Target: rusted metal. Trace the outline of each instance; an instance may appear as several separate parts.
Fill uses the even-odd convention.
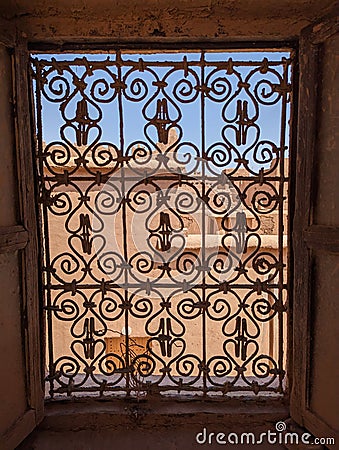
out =
[[[286,210],[288,177],[286,172],[288,109],[292,93],[290,81],[291,58],[242,61],[222,54],[218,61],[209,60],[204,51],[191,60],[188,54],[174,60],[143,58],[131,59],[119,51],[104,60],[83,57],[66,60],[36,56],[31,59],[36,111],[38,182],[44,253],[43,271],[44,307],[47,323],[48,371],[49,395],[96,392],[100,395],[111,393],[142,393],[188,392],[206,395],[236,392],[283,392],[285,372],[283,355],[285,342],[284,323],[287,286],[284,249],[284,215]],[[101,204],[104,215],[119,215],[121,252],[110,256],[110,270],[102,257],[103,250],[95,248],[95,228],[91,221],[94,212],[93,201],[104,184],[109,183],[112,176],[119,176],[120,190],[116,195],[117,209],[110,212],[107,200]],[[144,226],[148,233],[147,241],[156,256],[155,260],[146,259],[145,252],[132,250],[129,219],[146,201],[148,217]],[[189,251],[180,244],[180,239],[185,240],[185,221],[189,215],[178,198],[184,193],[187,201],[201,205],[200,235],[196,233],[200,253]],[[105,352],[108,331],[124,320],[125,337],[124,350],[115,354]],[[128,334],[129,323],[137,318],[149,340],[144,352],[135,353],[130,345],[134,338]],[[44,127],[54,127],[43,117],[48,104],[57,105],[59,140],[44,142]],[[276,214],[276,252],[262,246],[263,218]],[[198,108],[197,143],[185,141],[187,105]],[[67,251],[57,252],[51,231],[58,216],[61,220]],[[55,335],[61,332],[61,323],[70,323],[68,353],[61,355]],[[215,123],[218,139],[209,143],[206,137],[212,124],[209,109],[211,104],[220,105],[219,116]],[[130,143],[125,128],[133,127],[133,120],[143,121],[143,135]],[[191,324],[199,318],[199,351],[193,352],[190,340]],[[233,255],[227,240],[233,239],[236,253],[242,252],[231,277],[228,268]],[[111,125],[120,133],[117,142],[107,142],[102,137]],[[217,232],[209,233],[208,222],[210,216],[220,220]],[[279,130],[276,141],[264,137],[268,126]],[[129,104],[136,105],[134,120],[125,116]],[[174,186],[178,200],[174,209],[168,203]],[[209,247],[212,240],[219,246],[213,260]],[[213,354],[210,333],[221,346]],[[114,123],[109,125],[110,111],[105,105],[115,108]],[[271,343],[266,353],[262,350],[266,340]],[[193,272],[200,277],[197,281],[190,281]],[[127,187],[135,179],[134,193]],[[158,205],[167,205],[167,211],[161,211]],[[154,211],[158,211],[154,222],[150,221]],[[179,153],[186,144],[190,151]],[[174,272],[183,276],[176,282]],[[267,322],[270,335],[264,335]],[[155,292],[160,292],[158,300],[154,300]],[[176,261],[171,255],[177,251]],[[106,243],[103,230],[100,235]],[[274,112],[271,123],[270,109]]]

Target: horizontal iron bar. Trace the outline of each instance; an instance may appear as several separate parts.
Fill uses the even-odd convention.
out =
[[[139,282],[141,283],[129,283],[124,286],[121,284],[108,284],[104,287],[108,290],[116,289],[120,288],[139,288],[143,287],[145,283]],[[188,291],[198,289],[209,289],[221,292],[217,284],[207,284],[194,284],[194,287]],[[98,284],[76,284],[76,290],[80,291],[84,289],[92,289],[90,290],[96,289],[99,291],[101,290],[99,282]],[[177,286],[174,285],[174,283],[160,283],[156,282],[154,286],[155,289],[160,288],[172,288],[173,290],[181,287],[182,283],[178,282]],[[245,289],[256,290],[254,284],[237,284],[231,285],[229,291],[236,289]],[[70,289],[65,289],[64,285],[52,285],[44,286],[45,289],[58,290],[65,290],[66,292]],[[266,286],[269,288],[278,288],[287,289],[288,285],[286,284],[281,285],[279,284],[267,284]]]
[[[91,66],[92,69],[107,67],[135,67],[137,70],[139,66],[139,61],[127,60],[108,60],[102,61],[86,60],[87,65]],[[187,61],[187,67],[201,67],[202,65],[206,67],[216,67],[220,69],[228,69],[228,61],[210,61],[202,60],[196,61]],[[182,61],[170,61],[166,62],[160,61],[143,61],[144,67],[155,67],[184,68],[186,64]],[[56,63],[60,69],[67,68],[71,66],[83,66],[85,61],[81,58],[76,58],[72,61],[66,60],[58,60]],[[232,67],[260,67],[263,63],[263,61],[232,61]],[[276,61],[269,61],[267,66],[280,66],[283,64],[290,64],[292,60],[285,58],[287,59]],[[55,64],[49,60],[39,59],[39,67],[53,67]]]
[[[186,178],[182,175],[181,182],[176,174],[176,176],[147,176],[147,181],[168,181],[172,180],[177,181],[183,183],[200,181],[201,180],[218,182],[218,176],[212,177],[205,176],[204,178],[198,175],[186,176]],[[248,176],[230,176],[226,174],[227,178],[231,181],[250,181],[252,182],[260,178],[258,175]],[[74,176],[70,175],[68,178],[69,183],[73,181],[96,181],[96,176]],[[288,182],[289,178],[287,177],[264,176],[264,181],[275,181]],[[56,176],[50,176],[45,176],[43,180],[52,182],[54,181],[60,183],[60,177]],[[125,181],[131,181],[135,180],[140,182],[140,175],[134,177],[128,176],[124,176],[123,179]],[[106,175],[106,177],[109,181],[110,176],[114,176],[113,175]],[[60,166],[60,170],[63,167],[68,167],[66,166]],[[104,182],[99,183],[104,185]],[[113,173],[118,171],[116,169]],[[99,172],[101,170],[96,170]],[[146,175],[145,178],[146,181]]]
[[[73,40],[70,42],[65,41],[56,43],[40,41],[32,42],[28,42],[28,49],[33,53],[39,53],[43,51],[44,53],[67,52],[102,53],[106,51],[108,53],[119,50],[134,53],[138,53],[143,50],[153,54],[156,50],[165,52],[173,50],[182,52],[189,51],[215,51],[217,50],[226,52],[233,51],[289,51],[298,49],[298,40],[270,41],[236,41],[232,40],[225,42],[224,38],[220,39],[219,38],[194,40],[185,38],[168,38],[158,37],[155,39],[147,39],[139,38],[138,40],[127,38],[121,38],[118,40],[103,38],[98,38],[86,39],[86,42]]]

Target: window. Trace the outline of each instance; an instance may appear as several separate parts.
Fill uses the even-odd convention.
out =
[[[289,122],[292,97],[291,74],[293,60],[291,52],[250,52],[206,51],[143,53],[116,50],[108,54],[76,55],[33,55],[31,61],[36,113],[37,159],[43,257],[42,277],[47,335],[47,391],[49,396],[96,394],[137,395],[157,392],[163,395],[174,393],[218,396],[239,393],[280,395],[284,392],[287,300],[287,231]]]

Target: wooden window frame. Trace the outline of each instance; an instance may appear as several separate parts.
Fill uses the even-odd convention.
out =
[[[319,431],[319,435],[330,434],[331,430],[308,409],[309,388],[310,302],[310,249],[334,248],[338,251],[338,232],[327,227],[312,225],[311,214],[312,178],[313,174],[312,165],[314,156],[317,96],[317,58],[318,46],[333,33],[336,27],[334,20],[328,19],[311,28],[300,37],[300,66],[309,69],[301,72],[299,98],[293,100],[298,106],[298,125],[293,134],[298,137],[297,149],[291,147],[290,162],[290,174],[293,178],[298,171],[298,176],[294,181],[296,198],[295,204],[290,200],[289,212],[290,216],[289,242],[290,256],[289,261],[290,301],[292,311],[289,316],[288,327],[289,332],[288,347],[287,375],[292,388],[288,396],[290,403],[290,413],[296,422],[310,429]],[[9,446],[15,447],[44,417],[44,397],[43,354],[41,342],[45,339],[40,317],[41,297],[38,272],[35,268],[39,266],[39,244],[36,205],[35,183],[33,171],[33,156],[30,150],[34,144],[30,126],[19,126],[24,123],[32,123],[28,75],[29,49],[53,49],[49,44],[30,45],[23,38],[16,35],[16,28],[0,19],[0,41],[13,52],[14,95],[15,99],[15,124],[21,225],[0,230],[0,251],[22,250],[22,259],[23,325],[25,333],[25,342],[27,393],[28,409],[4,438]],[[272,404],[281,415],[286,409],[280,410],[283,403],[264,401],[262,407],[271,408]],[[331,237],[325,245],[319,237],[325,230]],[[69,46],[62,46],[62,50],[73,47],[90,49],[90,45],[76,44]],[[295,129],[297,115],[295,110],[292,128]],[[47,410],[57,410],[60,406],[52,405]],[[295,42],[286,42],[288,46],[295,45]],[[263,42],[263,47],[268,48],[269,43]],[[234,415],[234,404],[229,411]],[[278,43],[271,43],[272,47],[276,48]],[[67,413],[67,405],[61,405]],[[300,344],[304,345],[301,352]],[[168,48],[168,43],[162,46]],[[230,44],[225,42],[224,47]]]
[[[18,224],[7,227],[0,227],[0,253],[13,253],[18,251],[18,257],[20,266],[21,288],[21,318],[23,341],[23,350],[25,367],[26,409],[16,421],[0,438],[0,447],[6,449],[14,448],[40,423],[44,416],[43,381],[41,351],[41,333],[39,281],[38,271],[34,270],[39,261],[38,254],[39,250],[36,208],[35,185],[33,177],[33,154],[29,151],[32,147],[31,120],[31,112],[28,77],[28,59],[27,44],[11,22],[0,19],[0,42],[10,53],[12,60],[12,89],[14,136],[14,157],[16,168],[18,200]]]
[[[311,339],[312,287],[311,282],[312,252],[317,250],[335,252],[339,252],[339,229],[313,224],[314,198],[316,186],[317,168],[315,156],[317,140],[318,113],[320,94],[319,78],[320,68],[320,48],[324,42],[338,31],[337,19],[333,14],[301,31],[299,49],[299,69],[300,73],[298,107],[298,135],[295,173],[299,174],[296,179],[295,205],[293,232],[294,271],[293,278],[293,302],[292,309],[293,325],[292,334],[293,346],[289,370],[293,376],[290,403],[290,414],[294,421],[319,436],[333,436],[334,431],[319,417],[310,409],[311,375]],[[339,436],[335,436],[338,442]]]

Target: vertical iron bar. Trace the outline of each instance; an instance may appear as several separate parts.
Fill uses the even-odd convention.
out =
[[[49,392],[52,399],[54,395],[54,382],[53,378],[54,372],[54,359],[53,336],[53,324],[51,306],[51,292],[50,288],[51,284],[50,263],[50,249],[49,232],[48,211],[45,202],[41,202],[40,211],[42,210],[42,217],[44,233],[43,239],[45,243],[42,253],[44,257],[44,262],[45,280],[43,281],[44,297],[46,299],[47,319],[47,332],[48,352],[49,356],[48,360],[50,389]],[[38,159],[40,184],[39,189],[43,197],[45,189],[43,153],[43,135],[42,110],[41,87],[41,74],[40,69],[41,67],[37,62],[36,67],[36,109],[37,131]]]
[[[204,307],[202,311],[202,346],[203,386],[203,395],[206,395],[207,391],[207,379],[206,354],[207,350],[206,348],[207,344],[206,333],[206,310],[205,306],[206,300],[206,282],[205,278],[206,254],[205,248],[206,244],[206,227],[205,212],[206,214],[205,205],[206,188],[205,183],[206,178],[205,167],[206,160],[205,137],[205,60],[205,54],[203,50],[201,53],[201,96],[201,154],[202,158],[201,160],[202,168],[201,166],[202,174],[201,173],[202,181],[202,206],[201,229],[201,248],[203,273],[202,286],[202,300]]]
[[[123,203],[122,208],[123,242],[124,261],[126,265],[128,264],[128,249],[127,240],[128,236],[127,217],[126,205],[125,198],[126,194],[125,175],[125,171],[124,162],[122,162],[121,170],[122,184],[122,189],[121,196]],[[130,397],[130,366],[129,343],[129,335],[128,331],[129,327],[129,312],[128,308],[125,308],[124,316],[125,338],[125,352],[126,396]],[[120,151],[121,156],[124,156],[124,126],[123,109],[122,88],[120,88],[118,94],[119,122],[119,129]],[[127,287],[129,278],[127,266],[124,266],[124,282],[126,287],[124,290],[124,298],[125,306],[129,301],[129,296]],[[116,55],[118,74],[118,80],[121,85],[122,81],[121,56],[120,50],[116,50]]]
[[[279,199],[279,212],[278,235],[279,257],[279,289],[278,293],[279,297],[278,326],[278,358],[279,380],[279,387],[281,393],[283,390],[283,379],[284,337],[284,317],[282,309],[283,305],[284,273],[284,248],[283,244],[284,230],[284,200],[285,174],[285,149],[286,127],[286,115],[287,91],[282,91],[282,99],[280,137],[280,155]],[[283,81],[287,87],[288,83],[288,65],[286,62],[282,64],[283,69]]]

